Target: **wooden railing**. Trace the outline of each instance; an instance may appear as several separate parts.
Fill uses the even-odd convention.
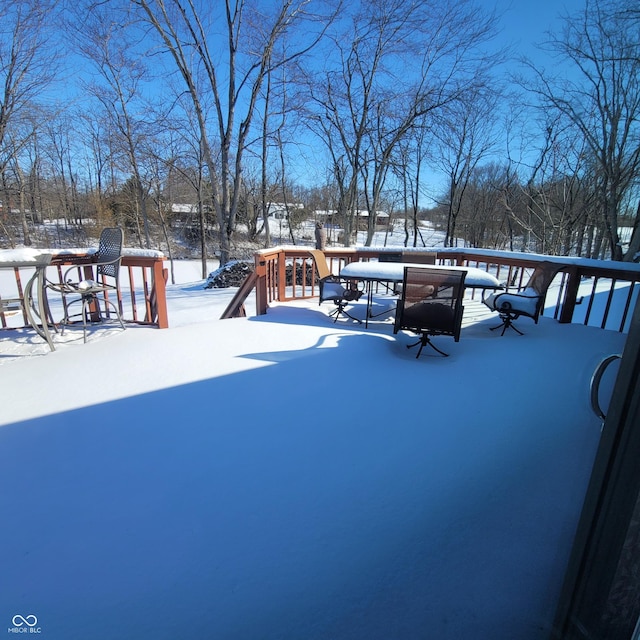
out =
[[[160,252],[148,251],[125,250],[121,265],[120,285],[122,298],[122,309],[123,319],[127,322],[155,326],[159,328],[169,328],[166,296],[166,284],[168,272],[164,265],[165,258]],[[54,256],[47,274],[49,280],[55,280],[54,271],[59,281],[66,270],[71,266],[77,266],[80,278],[92,278],[92,255],[87,253],[68,253],[60,252]]]
[[[168,318],[166,296],[167,271],[164,267],[165,258],[160,252],[146,251],[126,250],[122,260],[120,282],[122,297],[122,315],[125,322],[168,328]],[[54,254],[50,266],[47,270],[47,280],[60,282],[65,272],[71,267],[76,266],[79,279],[92,279],[93,275],[92,263],[94,259],[90,252],[76,251],[61,251]],[[16,269],[15,277],[17,295],[22,296],[23,280],[31,276]],[[48,290],[49,305],[53,311],[63,303],[55,298],[56,294]],[[4,314],[0,312],[0,326],[5,327],[16,327],[14,315],[10,324]],[[23,326],[27,326],[27,317],[23,314]]]
[[[551,315],[561,323],[576,323],[595,326],[620,332],[625,331],[640,290],[640,264],[567,257],[535,255],[519,253],[462,249],[443,249],[438,252],[441,264],[454,264],[472,266],[492,271],[500,281],[505,282],[508,290],[518,290],[524,286],[529,275],[540,261],[547,260],[562,265],[560,272],[547,294],[544,315]]]
[[[562,323],[589,324],[616,331],[625,331],[640,288],[640,264],[506,252],[489,251],[477,249],[439,248],[437,252],[437,264],[470,266],[483,269],[493,274],[511,291],[523,288],[536,265],[544,259],[563,265],[547,296],[545,315],[551,315]],[[285,302],[291,300],[318,296],[318,285],[313,260],[307,248],[285,246],[260,251],[255,254],[255,266],[256,314],[265,314],[271,301]],[[361,260],[376,260],[385,252],[397,252],[397,248],[365,248],[343,249],[326,249],[325,255],[333,273],[338,274],[345,263]],[[480,298],[480,294],[471,290],[468,296]],[[411,249],[405,250],[410,255]]]
[[[255,254],[256,292],[256,311],[258,315],[266,314],[269,303],[273,301],[283,302],[288,300],[310,298],[318,296],[318,286],[314,262],[308,250],[302,247],[277,247],[260,251]],[[344,264],[359,259],[352,249],[334,249],[325,251],[325,255],[330,268],[333,273],[338,274]]]

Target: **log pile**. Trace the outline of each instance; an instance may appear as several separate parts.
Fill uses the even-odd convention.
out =
[[[254,266],[252,262],[235,261],[231,261],[210,274],[205,285],[205,289],[214,288],[240,287],[243,282],[248,275],[253,272]]]
[[[240,287],[247,276],[254,271],[254,266],[253,262],[238,261],[232,261],[208,275],[205,289],[215,288]],[[305,283],[308,286],[312,285],[313,275],[312,269],[307,268],[303,270],[302,265],[299,261],[295,266],[296,284],[303,285],[303,276],[306,276]],[[285,267],[285,281],[287,286],[291,286],[293,281],[294,265],[289,262]]]

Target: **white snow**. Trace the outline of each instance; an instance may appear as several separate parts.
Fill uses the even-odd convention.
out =
[[[508,293],[504,293],[498,292],[491,294],[486,298],[486,302],[489,307],[494,309],[496,297],[498,300],[497,310],[505,308],[518,311],[533,316],[536,310],[536,306],[539,300],[539,294],[534,288],[524,288],[516,295]]]
[[[11,263],[31,263],[36,264],[41,256],[46,255],[51,252],[45,252],[40,250],[27,248],[18,248],[14,249],[4,250],[0,251],[0,263],[6,264]]]
[[[509,253],[513,259],[521,259],[525,261],[540,261],[559,262],[563,264],[571,263],[581,267],[587,267],[606,268],[615,271],[631,271],[640,272],[640,264],[633,262],[624,262],[609,260],[603,260],[572,256],[551,256],[542,254],[519,252],[514,251]],[[456,247],[438,247],[437,251],[439,255],[450,253],[469,253],[474,255],[486,257],[490,262],[493,257],[498,264],[500,257],[504,255],[504,251],[487,249]]]
[[[525,336],[488,331],[499,322],[495,314],[465,323],[460,340],[434,339],[451,357],[415,359],[408,335],[393,336],[390,316],[365,326],[326,317],[331,305],[314,302],[273,305],[266,316],[255,317],[252,300],[247,303],[248,318],[218,320],[235,291],[203,288],[196,263],[176,263],[177,272],[191,270],[187,280],[168,287],[170,329],[102,327],[83,345],[81,330],[54,337],[59,348],[53,353],[30,331],[0,332],[0,514],[0,620],[10,629],[14,615],[35,616],[42,640],[207,638],[214,640],[483,640],[546,640],[602,425],[589,407],[589,379],[602,358],[622,350],[625,335],[592,327],[559,324],[551,318],[517,321]],[[607,379],[602,392],[604,406],[612,381]],[[350,307],[362,313],[364,300]]]
[[[467,267],[415,264],[410,263],[374,262],[353,262],[344,266],[340,272],[343,277],[352,277],[356,276],[365,279],[396,281],[402,281],[405,266],[411,266],[436,270],[457,270],[466,272],[465,283],[466,287],[478,287],[497,288],[501,286],[500,282],[493,275],[482,269],[471,267]]]

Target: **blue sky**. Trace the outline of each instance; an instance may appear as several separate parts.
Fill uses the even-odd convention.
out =
[[[574,14],[582,10],[587,0],[563,0],[559,2],[552,0],[476,0],[480,6],[487,10],[495,9],[498,14],[501,32],[499,38],[493,43],[499,45],[512,45],[513,64],[514,70],[517,65],[516,59],[523,56],[529,57],[536,61],[540,61],[540,65],[546,66],[544,56],[534,45],[545,39],[545,32],[551,29],[557,32],[563,26],[559,15],[568,13]],[[430,171],[425,171],[428,191],[432,197],[443,189],[441,178]],[[74,74],[88,70],[85,62],[72,69]],[[313,175],[312,180],[324,180],[324,170],[319,178]],[[310,167],[305,165],[303,169],[304,173],[310,173]],[[79,87],[73,87],[77,91]]]
[[[560,2],[552,0],[479,0],[480,5],[488,9],[495,7],[498,14],[502,16],[500,20],[503,29],[501,37],[506,43],[513,43],[521,54],[534,57],[537,51],[534,45],[545,39],[545,33],[550,30],[558,32],[562,25],[562,21],[559,16],[567,14],[573,15],[583,10],[587,0],[565,0]]]
[[[548,32],[560,35],[564,22],[564,16],[580,14],[584,10],[587,0],[561,0],[560,2],[552,0],[477,0],[479,5],[487,11],[495,10],[498,16],[500,32],[492,45],[510,47],[512,60],[504,70],[508,71],[510,67],[515,72],[524,70],[519,60],[525,56],[541,68],[550,68],[549,56],[537,46],[548,40]],[[423,174],[429,196],[421,198],[421,206],[433,206],[436,197],[446,190],[446,178],[428,167]],[[497,156],[499,161],[504,159],[504,150],[500,149]]]

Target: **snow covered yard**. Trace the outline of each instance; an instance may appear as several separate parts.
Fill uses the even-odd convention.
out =
[[[43,640],[208,638],[226,640],[546,639],[601,428],[589,405],[589,379],[600,359],[623,348],[624,335],[591,327],[519,320],[525,336],[492,334],[496,317],[465,324],[459,344],[448,338],[435,339],[451,356],[445,359],[415,356],[405,348],[410,336],[393,336],[390,321],[361,326],[327,320],[327,308],[315,302],[273,306],[267,316],[218,321],[233,292],[202,289],[201,282],[169,286],[170,330],[104,328],[85,345],[77,334],[55,352],[26,357],[41,347],[26,331],[20,352],[6,357],[0,373],[3,401],[0,416],[0,512],[5,514],[0,535],[0,619],[10,628],[14,615],[36,615]]]

